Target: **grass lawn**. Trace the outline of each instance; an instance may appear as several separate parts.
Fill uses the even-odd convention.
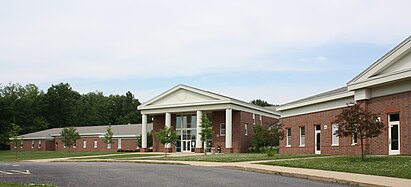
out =
[[[0,182],[0,187],[55,187],[55,185],[50,185],[34,184],[29,184],[13,183],[8,183]]]
[[[326,170],[356,173],[375,175],[395,177],[411,179],[411,157],[384,156],[367,156],[363,162],[360,157],[348,156],[342,156],[344,157],[323,158],[319,158],[305,159],[289,161],[279,161],[264,163],[261,164],[280,166],[293,167]]]
[[[60,151],[18,151],[18,158],[16,161],[15,157],[15,153],[14,151],[4,150],[0,150],[0,162],[18,161],[23,160],[45,159],[48,158],[61,158],[65,157],[84,156],[94,155],[115,154],[120,154],[122,153],[112,152],[72,152],[71,151],[70,156],[68,152]]]
[[[143,157],[158,156],[163,154],[122,154],[120,155],[111,155],[98,157],[92,158],[75,158],[72,160],[80,160],[97,159],[112,159],[127,160],[138,159],[139,157]]]
[[[164,157],[146,158],[146,160],[165,160],[186,161],[197,161],[218,162],[240,162],[247,161],[268,160],[284,159],[295,158],[311,157],[320,156],[326,156],[324,155],[311,155],[305,154],[297,155],[291,155],[277,154],[273,156],[268,156],[267,154],[263,153],[234,153],[232,154],[221,154],[211,155],[203,156],[205,155],[197,156],[191,156],[169,157]]]

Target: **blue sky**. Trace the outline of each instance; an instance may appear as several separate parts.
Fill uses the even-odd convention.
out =
[[[273,1],[128,1],[16,1],[0,1],[0,84],[6,84],[10,82],[24,84],[33,83],[45,90],[53,84],[68,82],[81,93],[96,91],[102,91],[106,94],[123,94],[127,91],[132,91],[141,101],[145,101],[178,84],[185,84],[247,101],[258,98],[277,104],[281,104],[342,86],[404,39],[410,35],[411,25],[407,20],[410,16],[411,1],[403,0],[384,1],[380,0],[368,1],[349,0]]]

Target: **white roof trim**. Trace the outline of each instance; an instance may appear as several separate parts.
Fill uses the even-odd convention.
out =
[[[154,114],[158,109],[158,113],[162,113],[164,109],[175,109],[179,108],[178,111],[184,110],[183,108],[198,106],[202,106],[199,108],[204,108],[204,106],[210,106],[219,105],[232,104],[244,107],[255,111],[252,113],[265,113],[265,116],[276,116],[277,118],[281,115],[279,113],[274,111],[242,101],[231,98],[210,92],[195,88],[180,84],[165,92],[144,103],[138,107],[142,114]],[[212,101],[192,103],[177,104],[167,105],[161,105],[151,106],[149,105],[163,98],[179,89],[184,89],[196,93],[217,99],[217,101]]]
[[[310,111],[308,112],[304,112],[296,113],[289,115],[282,115],[281,118],[293,117],[294,116],[313,113],[324,111],[336,109],[338,109],[343,108],[348,106],[346,105],[340,105],[342,106],[338,106],[332,107],[324,108],[317,110]]]
[[[315,104],[329,101],[354,96],[354,91],[349,91],[351,92],[347,92],[339,94],[328,96],[327,96],[320,98],[306,101],[298,103],[291,104],[278,107],[277,110],[282,111],[291,109]]]
[[[406,54],[411,51],[411,36],[409,36],[409,37],[399,44],[370,66],[358,75],[353,79],[347,83],[349,91],[350,90],[351,90],[365,87],[370,85],[363,84],[361,83],[367,82],[372,79],[374,75],[378,73],[385,68],[395,62]],[[356,86],[353,85],[360,84],[364,85],[362,87]],[[380,76],[376,75],[375,78]]]

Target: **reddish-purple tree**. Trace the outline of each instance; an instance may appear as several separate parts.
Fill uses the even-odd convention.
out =
[[[350,105],[341,112],[337,117],[336,121],[333,122],[338,124],[338,129],[334,134],[342,137],[354,136],[355,134],[359,138],[361,142],[361,146],[362,160],[364,159],[364,149],[363,140],[366,138],[376,137],[380,135],[385,128],[384,124],[378,119],[378,115],[362,109],[359,105],[355,104],[354,105]]]

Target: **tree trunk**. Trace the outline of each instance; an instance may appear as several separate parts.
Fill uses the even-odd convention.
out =
[[[361,142],[361,148],[362,158],[362,162],[364,159],[364,149],[363,140],[364,136],[363,138],[362,133],[359,133],[362,135],[360,136]]]

